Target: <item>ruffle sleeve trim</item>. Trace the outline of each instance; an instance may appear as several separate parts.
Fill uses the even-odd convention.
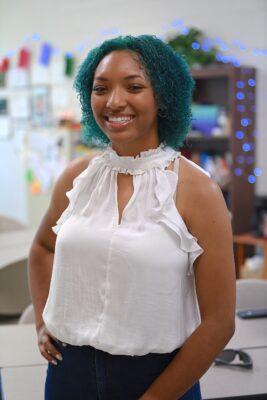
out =
[[[52,227],[52,231],[57,235],[61,227],[72,214],[79,195],[82,191],[85,183],[86,183],[88,175],[88,166],[84,171],[73,180],[73,187],[70,191],[66,192],[66,195],[69,200],[69,203],[67,207],[63,212],[60,217],[57,221],[55,226]],[[92,164],[95,160],[95,158],[92,162]]]
[[[63,212],[60,217],[57,221],[55,226],[52,227],[52,231],[57,235],[61,227],[70,216],[71,214],[71,207],[72,209],[71,200],[73,192],[73,189],[67,192],[66,191],[66,196],[67,196],[69,200],[69,204],[65,210]]]
[[[204,251],[197,242],[197,238],[190,234],[182,219],[179,215],[177,210],[177,219],[181,219],[178,224],[176,221],[171,221],[163,215],[161,220],[159,222],[164,224],[176,234],[179,242],[179,246],[184,252],[188,253],[188,266],[187,275],[192,275],[194,272],[194,268],[193,270],[194,263],[198,256],[200,256]]]
[[[204,251],[198,243],[197,238],[192,235],[189,231],[177,209],[174,200],[174,192],[175,194],[178,179],[177,175],[168,171],[162,171],[158,176],[155,192],[158,202],[158,207],[154,209],[154,218],[157,223],[162,223],[173,232],[176,234],[179,246],[184,252],[188,253],[188,266],[187,275],[194,274],[193,265],[197,257],[201,255]]]

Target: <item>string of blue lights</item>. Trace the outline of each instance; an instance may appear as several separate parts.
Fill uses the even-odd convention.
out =
[[[245,165],[249,166],[254,164],[254,157],[249,153],[254,149],[253,144],[249,142],[246,133],[246,129],[251,123],[251,118],[249,118],[249,112],[255,113],[256,109],[253,104],[249,109],[242,103],[247,95],[249,100],[253,100],[254,94],[249,92],[245,94],[243,90],[246,84],[253,89],[257,83],[255,79],[249,78],[247,81],[241,80],[236,83],[236,98],[239,102],[237,106],[237,110],[241,115],[240,122],[241,128],[235,131],[235,137],[242,142],[242,148],[243,154],[238,155],[236,161],[239,166],[233,170],[235,175],[244,178],[245,174],[249,183],[254,184],[259,176],[261,176],[262,171],[259,167],[255,167],[249,174],[245,173]],[[106,39],[112,37],[122,34],[121,30],[115,26],[110,28],[100,30],[95,37],[90,37],[77,44],[74,49],[68,52],[64,52],[58,47],[48,44],[44,41],[39,33],[36,33],[23,39],[21,44],[17,49],[5,51],[0,58],[8,58],[12,61],[23,46],[30,48],[36,44],[43,42],[43,46],[46,45],[51,48],[51,56],[56,57],[62,55],[67,58],[74,58],[76,54],[81,54],[90,48],[101,43]],[[204,51],[209,51],[214,45],[221,51],[216,54],[216,59],[220,62],[238,67],[241,66],[241,62],[233,52],[236,51],[248,52],[257,57],[267,57],[267,49],[259,49],[255,47],[248,46],[239,39],[233,39],[231,43],[227,43],[220,36],[213,39],[209,38],[203,39],[202,43],[192,42],[192,49],[197,50],[201,48]],[[167,34],[171,34],[172,29],[185,35],[189,32],[189,28],[187,27],[182,19],[175,19],[161,26],[161,32],[157,36],[165,41]],[[257,137],[257,132],[254,130],[253,136]]]

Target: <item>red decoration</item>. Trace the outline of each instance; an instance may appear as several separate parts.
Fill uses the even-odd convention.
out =
[[[9,59],[7,58],[5,58],[1,61],[0,66],[0,72],[6,72],[8,70],[9,66]]]
[[[29,66],[30,57],[30,53],[28,49],[26,48],[22,48],[20,51],[19,55],[18,66],[18,67],[27,69]]]

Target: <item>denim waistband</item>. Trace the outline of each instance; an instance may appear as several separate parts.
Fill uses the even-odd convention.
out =
[[[68,400],[83,400],[87,399],[94,400],[137,400],[168,365],[180,349],[177,349],[170,353],[149,353],[142,356],[112,355],[108,353],[90,346],[75,346],[57,341],[55,345],[62,355],[63,361],[56,366],[49,364],[47,374],[45,390],[45,400],[57,400],[61,399]],[[201,399],[199,387],[197,383],[181,399],[184,400],[197,400]]]

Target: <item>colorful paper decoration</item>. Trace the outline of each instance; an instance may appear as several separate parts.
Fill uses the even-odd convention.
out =
[[[70,53],[66,53],[65,56],[65,75],[69,77],[71,77],[73,75],[74,69],[74,58],[72,54]]]
[[[18,66],[18,67],[26,69],[28,69],[29,65],[30,57],[30,51],[26,48],[22,48],[19,53]]]
[[[48,43],[43,43],[41,46],[40,52],[39,63],[45,66],[48,66],[49,64],[52,52],[52,46]]]
[[[5,75],[7,75],[3,72],[0,72],[0,88],[5,86]]]
[[[30,187],[30,192],[34,195],[39,194],[41,191],[41,185],[40,181],[35,178],[34,179],[31,184]]]
[[[6,72],[8,70],[9,66],[9,58],[4,58],[0,63],[0,72]]]
[[[33,171],[30,169],[28,169],[26,173],[26,180],[29,184],[30,183],[33,181]]]

